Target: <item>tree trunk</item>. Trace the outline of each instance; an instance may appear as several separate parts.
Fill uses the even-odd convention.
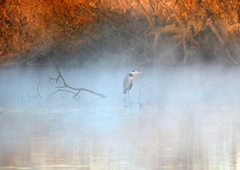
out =
[[[211,20],[209,23],[208,23],[211,29],[218,39],[221,45],[224,46],[225,44],[224,40],[223,39],[213,24]],[[228,49],[227,48],[226,46],[224,49],[224,50],[230,60],[231,61],[237,65],[239,65],[239,64],[231,55]]]

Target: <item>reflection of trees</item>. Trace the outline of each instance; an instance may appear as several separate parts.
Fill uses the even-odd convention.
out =
[[[0,48],[1,62],[8,61],[8,58],[19,56],[21,57],[21,62],[26,62],[31,64],[38,63],[53,62],[65,62],[69,60],[61,56],[68,56],[78,61],[74,63],[92,62],[96,62],[105,57],[113,63],[124,63],[127,61],[142,63],[151,62],[166,62],[172,64],[179,62],[186,63],[201,59],[233,63],[239,64],[239,35],[240,31],[239,24],[240,2],[237,0],[181,0],[117,0],[113,1],[109,0],[98,1],[94,0],[89,1],[79,0],[68,0],[62,1],[58,0],[44,1],[11,1],[3,1],[0,5],[1,15],[0,40],[2,44]],[[117,53],[118,57],[111,57],[107,58],[106,56],[112,56]],[[95,53],[100,57],[96,57]]]

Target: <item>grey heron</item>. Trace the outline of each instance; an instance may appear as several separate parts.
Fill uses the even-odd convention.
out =
[[[129,91],[132,87],[136,79],[136,75],[141,73],[143,72],[138,72],[134,70],[133,71],[126,75],[123,82],[123,93],[125,94],[129,92]]]

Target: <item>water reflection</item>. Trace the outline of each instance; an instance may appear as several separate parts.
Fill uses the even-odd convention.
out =
[[[5,113],[1,115],[1,140],[0,144],[1,152],[1,169],[18,169],[22,168],[37,169],[59,168],[78,169],[184,169],[234,169],[238,166],[239,124],[239,109],[238,105],[224,106],[215,105],[208,107],[198,105],[198,107],[186,104],[174,106],[164,106],[150,105],[140,108],[129,108],[95,109],[58,108],[54,110],[53,108],[34,108],[13,110],[9,109]]]

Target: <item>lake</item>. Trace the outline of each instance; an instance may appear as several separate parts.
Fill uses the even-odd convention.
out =
[[[74,99],[72,93],[62,91],[56,92],[57,87],[64,85],[60,79],[57,83],[53,80],[49,81],[49,77],[57,78],[59,73],[53,68],[9,68],[0,70],[1,89],[0,100],[0,169],[31,169],[108,170],[121,170],[194,169],[223,169],[240,169],[240,133],[240,90],[239,69],[219,66],[190,66],[186,67],[172,67],[134,68],[144,73],[138,75],[137,79],[129,95],[123,95],[122,82],[124,77],[132,68],[105,68],[101,67],[77,68],[59,68],[67,84],[79,88],[86,88],[105,95],[105,99],[88,92],[80,91],[79,98]]]

